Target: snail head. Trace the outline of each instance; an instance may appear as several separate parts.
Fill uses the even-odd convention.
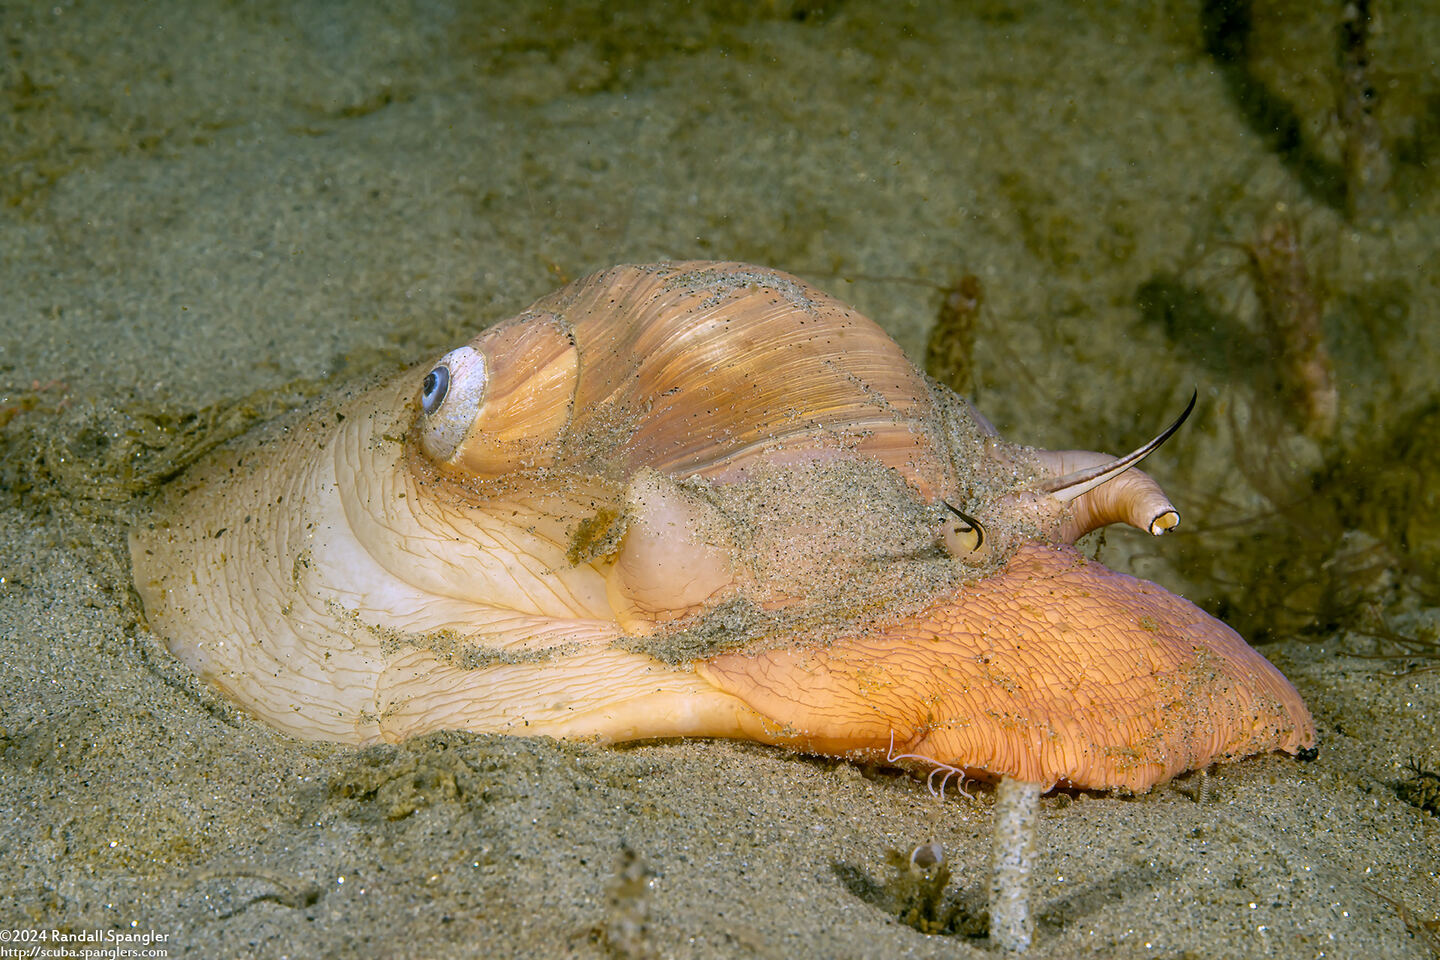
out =
[[[1122,522],[1159,537],[1178,526],[1181,516],[1156,481],[1135,467],[1177,431],[1195,408],[1198,390],[1180,415],[1156,437],[1121,458],[1088,451],[1036,450],[1041,476],[972,514],[944,501],[941,541],[952,557],[977,566],[1012,552],[1022,539],[1041,539],[1056,543],[1072,543],[1087,533],[1111,523]]]

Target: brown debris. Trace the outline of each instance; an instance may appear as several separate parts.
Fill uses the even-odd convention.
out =
[[[1350,0],[1343,5],[1338,33],[1337,51],[1341,74],[1337,110],[1344,137],[1343,158],[1347,214],[1353,223],[1372,223],[1385,209],[1390,176],[1390,165],[1376,117],[1377,91],[1371,75],[1369,41],[1373,19],[1370,0]]]
[[[1331,436],[1336,425],[1339,403],[1331,361],[1324,339],[1321,302],[1307,267],[1295,223],[1288,216],[1278,217],[1265,224],[1251,244],[1246,245],[1261,309],[1261,315],[1279,383],[1280,400],[1305,434],[1320,441]]]
[[[977,324],[984,295],[978,278],[966,273],[958,282],[944,289],[942,303],[927,343],[924,366],[927,373],[962,396],[972,396],[975,383],[974,351]]]

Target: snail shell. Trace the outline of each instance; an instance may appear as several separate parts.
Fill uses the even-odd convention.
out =
[[[348,389],[213,453],[172,484],[130,540],[135,579],[151,625],[180,659],[255,715],[295,737],[365,743],[446,728],[621,740],[685,735],[742,737],[838,755],[931,757],[968,773],[1137,790],[1216,757],[1312,745],[1315,729],[1294,687],[1234,633],[1179,597],[1085,561],[1066,544],[1088,529],[1119,520],[1162,534],[1180,518],[1158,486],[1132,466],[1177,427],[1119,461],[1083,451],[1034,451],[1004,442],[956,396],[930,386],[874,323],[794,277],[746,264],[700,262],[617,267],[575,282],[439,359],[386,381]]]
[[[624,477],[644,465],[667,475],[734,481],[757,463],[787,464],[844,450],[899,470],[926,498],[955,485],[936,430],[938,418],[932,393],[892,340],[870,320],[793,277],[741,264],[702,264],[615,267],[570,285],[442,358],[435,370],[461,367],[448,375],[453,391],[418,423],[420,449],[448,475],[531,484],[546,469]]]
[[[695,636],[665,646],[664,628],[721,606],[706,652],[737,647],[784,624],[835,625],[880,596],[911,589],[917,605],[955,577],[940,542],[939,497],[961,497],[956,437],[964,435],[976,451],[996,442],[965,420],[963,405],[940,403],[897,347],[871,320],[789,275],[742,264],[686,263],[617,267],[575,282],[432,363],[367,388],[344,389],[307,415],[276,424],[210,456],[167,490],[151,521],[131,536],[136,580],[152,625],[193,669],[266,721],[299,737],[365,742],[446,727],[616,737],[675,734],[756,724],[748,709],[698,680],[683,659]],[[645,719],[631,701],[653,700]]]

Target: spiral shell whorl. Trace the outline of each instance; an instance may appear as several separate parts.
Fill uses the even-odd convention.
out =
[[[530,311],[487,330],[468,345],[446,355],[430,376],[443,370],[453,382],[443,402],[431,413],[422,393],[421,449],[445,472],[488,480],[516,471],[548,466],[553,462],[572,415],[578,375],[578,354],[571,330],[553,315]]]
[[[516,469],[573,467],[622,478],[643,464],[673,476],[701,476],[724,481],[741,479],[753,465],[822,459],[848,449],[899,470],[927,499],[952,485],[951,471],[933,438],[935,413],[928,388],[895,345],[876,324],[790,275],[740,264],[696,262],[614,268],[577,281],[472,341],[493,378],[474,425],[441,469],[486,480]]]

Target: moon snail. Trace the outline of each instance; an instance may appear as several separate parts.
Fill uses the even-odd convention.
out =
[[[1161,535],[1179,523],[1179,511],[1137,464],[1180,424],[1126,457],[1034,449],[1005,441],[966,401],[925,379],[875,323],[792,275],[740,263],[690,262],[618,266],[572,283],[439,358],[386,381],[337,389],[313,408],[268,425],[214,452],[171,484],[130,538],[134,575],[150,624],[177,657],[255,717],[294,737],[368,744],[445,728],[614,741],[681,736],[746,738],[834,756],[877,759],[908,754],[979,778],[1137,791],[1220,758],[1311,748],[1315,726],[1293,685],[1230,629],[1178,596],[1085,558],[1070,545],[1086,532],[1116,522]]]

